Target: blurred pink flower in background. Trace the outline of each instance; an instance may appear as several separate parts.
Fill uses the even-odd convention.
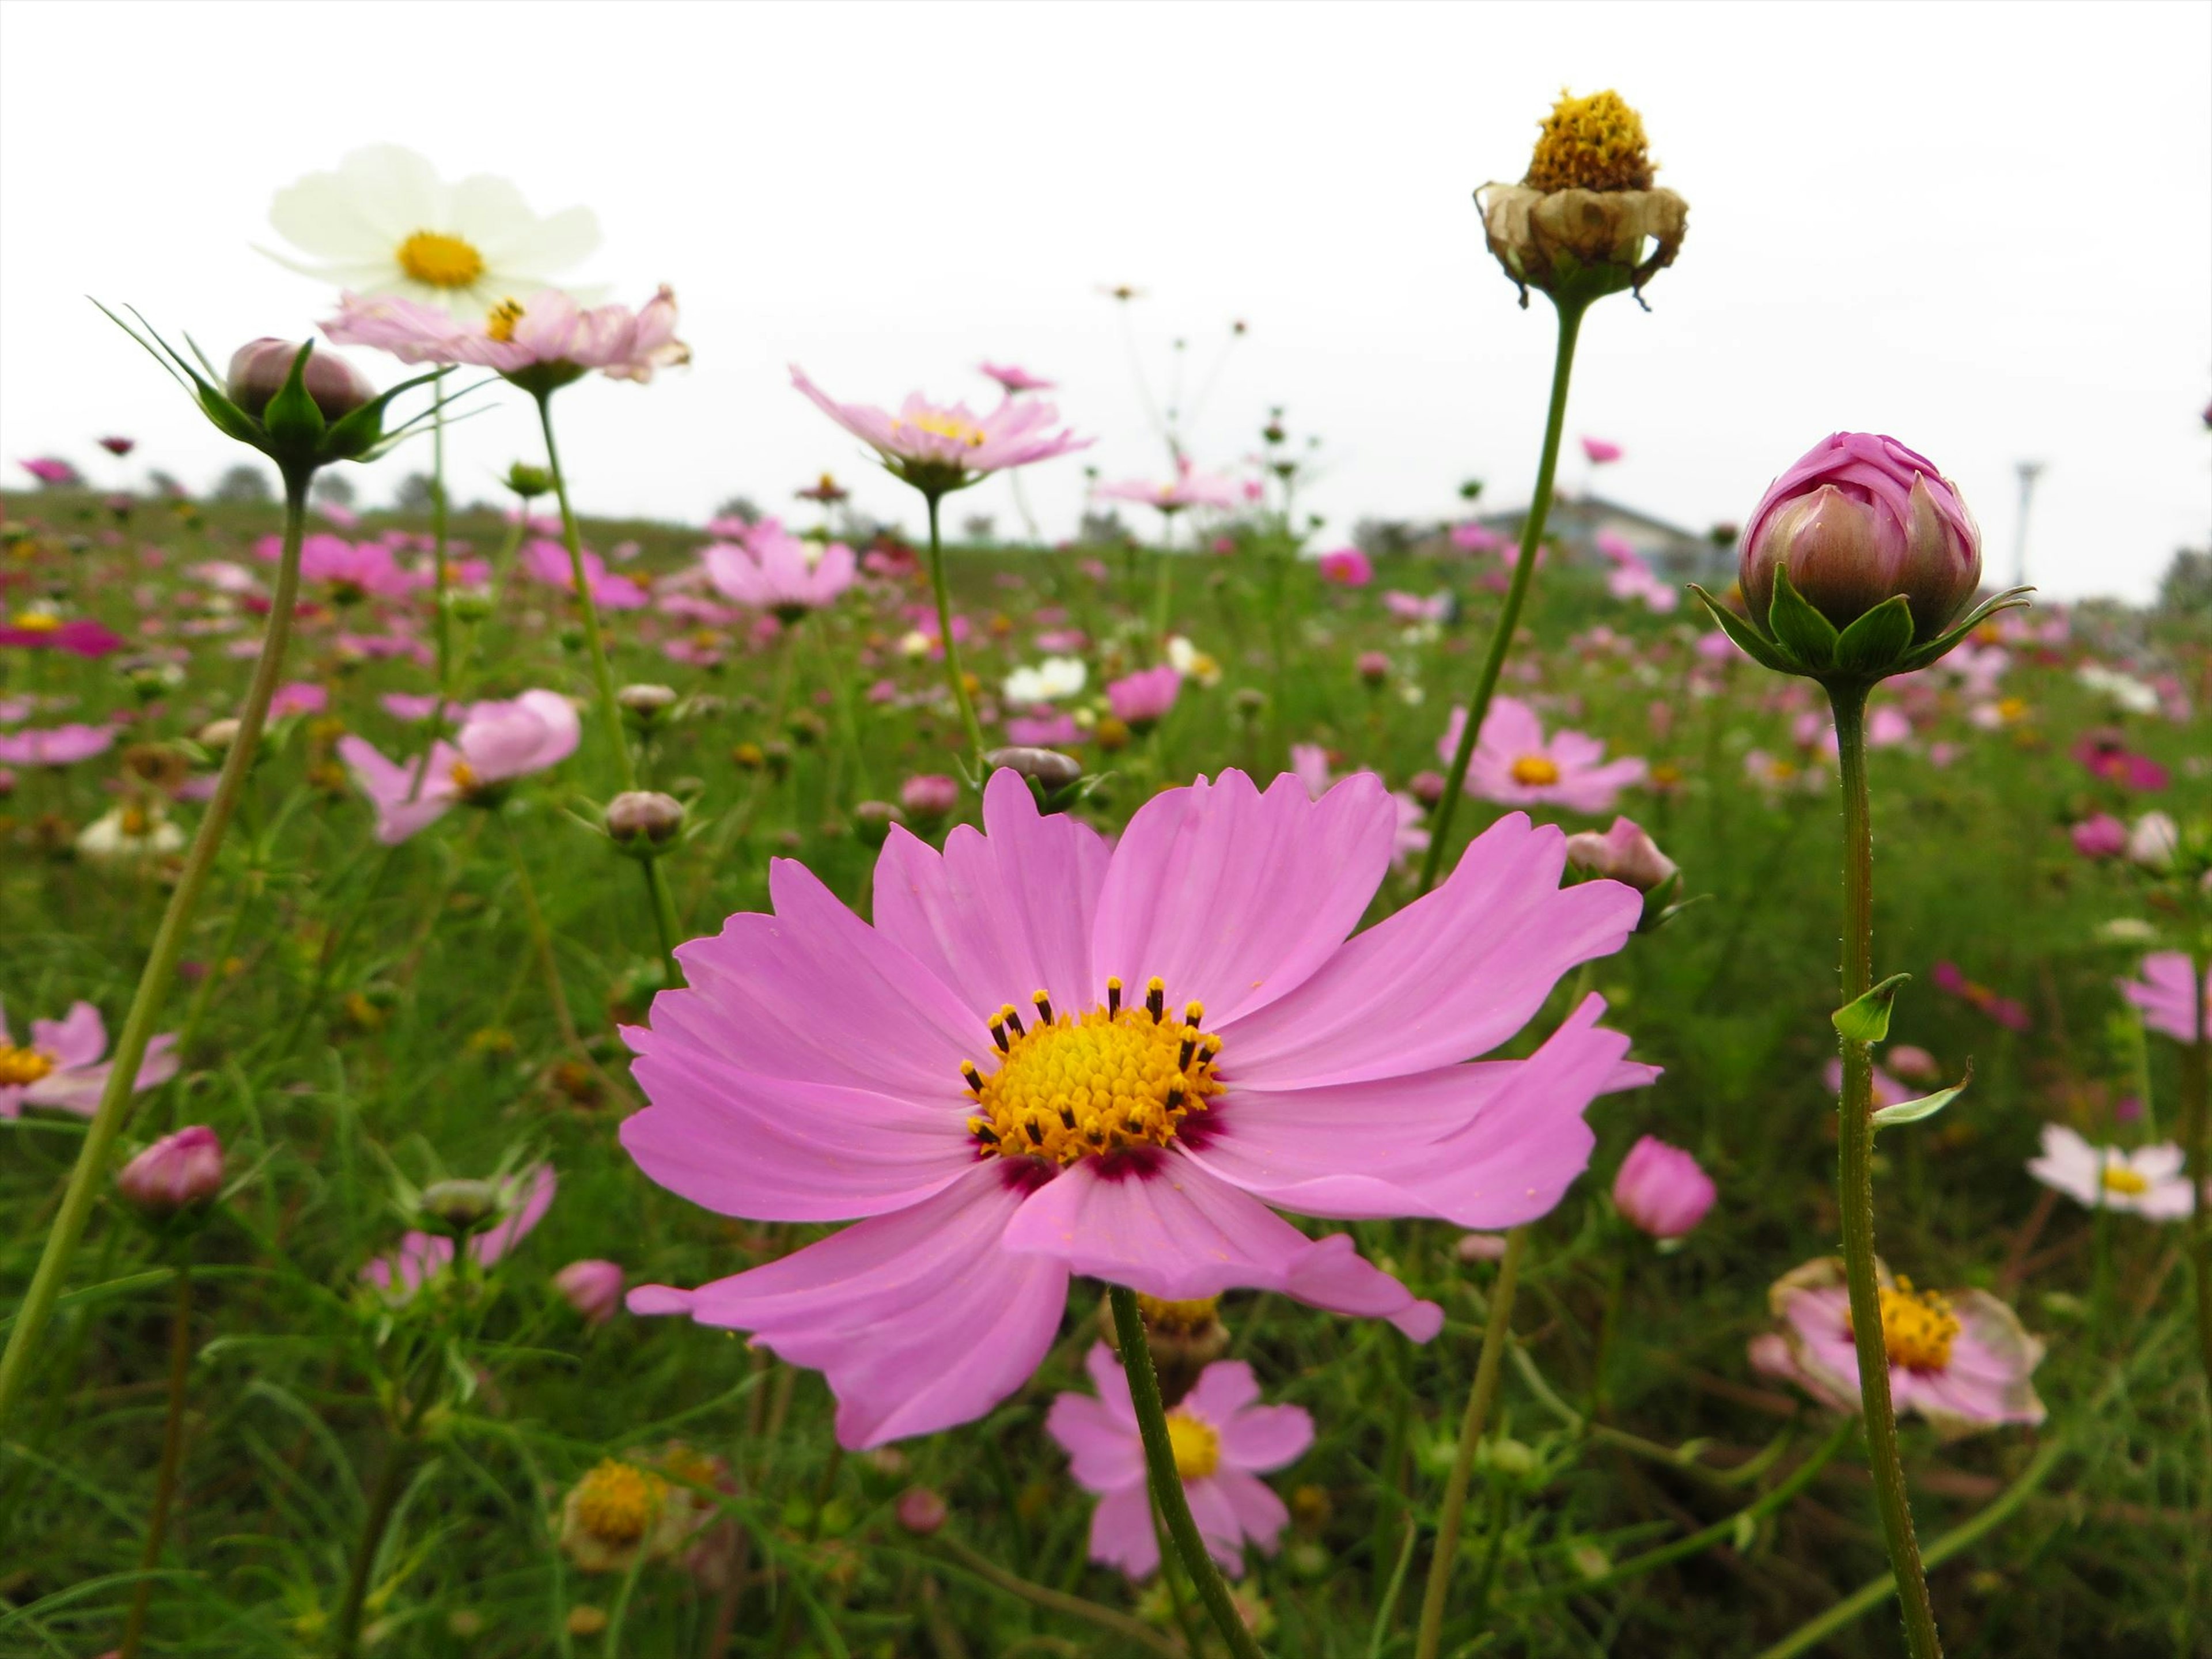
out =
[[[1183,678],[1172,665],[1164,663],[1108,683],[1106,690],[1111,713],[1137,732],[1146,732],[1166,716],[1176,702]]]
[[[1200,473],[1188,459],[1177,462],[1177,477],[1167,483],[1157,483],[1144,480],[1125,480],[1098,484],[1091,490],[1095,499],[1124,501],[1151,506],[1168,514],[1193,506],[1227,510],[1239,505],[1243,495],[1236,480],[1224,474]]]
[[[20,766],[64,767],[105,752],[113,745],[116,735],[114,727],[73,722],[51,727],[27,727],[11,733],[0,733],[0,762]]]
[[[1580,443],[1587,459],[1593,465],[1603,465],[1620,460],[1624,453],[1620,446],[1610,441],[1586,435],[1580,438]]]
[[[595,605],[602,610],[626,611],[643,608],[648,602],[647,589],[627,575],[610,573],[599,555],[586,548],[580,555],[587,587]],[[574,567],[565,545],[542,538],[526,544],[519,558],[525,573],[541,583],[573,593],[575,590]]]
[[[1323,580],[1337,585],[1354,588],[1366,586],[1373,578],[1373,567],[1367,556],[1357,547],[1347,547],[1320,555],[1316,565]]]
[[[1646,1134],[1636,1142],[1619,1169],[1612,1194],[1618,1212],[1636,1227],[1657,1239],[1680,1237],[1696,1227],[1711,1208],[1717,1198],[1717,1187],[1692,1154]]]
[[[921,488],[954,488],[978,476],[1051,459],[1088,447],[1093,440],[1077,440],[1069,429],[1051,430],[1059,417],[1053,404],[1032,398],[1007,398],[988,413],[977,415],[963,404],[935,404],[918,392],[909,394],[896,415],[874,405],[836,403],[793,364],[791,372],[793,386],[838,424],[871,447],[890,471]]]
[[[470,1236],[467,1244],[471,1259],[483,1268],[495,1265],[540,1223],[556,1194],[557,1179],[550,1164],[541,1163],[500,1184],[500,1206],[503,1217],[495,1225]],[[359,1278],[380,1290],[389,1302],[400,1304],[412,1298],[426,1284],[449,1268],[456,1253],[452,1237],[409,1230],[392,1253],[372,1259],[362,1267]]]
[[[210,1127],[187,1126],[158,1139],[134,1156],[116,1176],[117,1191],[142,1214],[159,1220],[211,1202],[221,1190],[224,1171],[223,1152],[219,1136]]]
[[[25,1105],[46,1107],[90,1117],[107,1082],[110,1067],[102,1062],[109,1047],[103,1018],[93,1003],[79,1000],[61,1021],[32,1020],[26,1041],[20,1047],[12,1042],[3,1009],[0,1011],[0,1119],[17,1119]],[[154,1088],[173,1076],[179,1066],[174,1035],[164,1033],[149,1041],[133,1085],[135,1092]]]
[[[664,285],[637,311],[617,303],[586,309],[558,289],[539,289],[524,301],[505,300],[482,319],[459,318],[434,306],[394,295],[365,298],[349,292],[342,295],[339,314],[320,325],[333,343],[382,348],[405,363],[470,364],[513,377],[538,367],[601,371],[612,379],[648,383],[659,368],[689,362],[690,349],[674,337],[678,313],[671,288]]]
[[[621,1310],[625,1273],[620,1264],[606,1259],[584,1259],[568,1263],[553,1275],[552,1284],[571,1307],[590,1324],[605,1324]]]
[[[1454,598],[1448,590],[1431,596],[1424,597],[1391,589],[1382,595],[1384,608],[1395,618],[1414,624],[1444,622],[1451,616]]]
[[[2171,778],[2164,765],[2128,749],[2123,733],[2105,727],[2082,734],[2071,750],[2074,758],[2100,780],[2128,790],[2149,793],[2165,790]]]
[[[2069,835],[2075,850],[2084,857],[2094,860],[2106,860],[2118,857],[2125,850],[2128,840],[2127,826],[2110,814],[2100,813],[2069,827]]]
[[[389,760],[365,739],[352,734],[340,739],[337,751],[376,813],[376,839],[384,845],[397,845],[442,816],[455,803],[484,793],[496,784],[550,768],[573,753],[581,736],[578,714],[567,698],[550,690],[533,689],[510,701],[483,702],[471,707],[453,743],[440,739],[433,744],[427,762]]]
[[[714,590],[732,601],[774,614],[787,622],[834,603],[858,578],[854,550],[841,542],[823,545],[793,537],[775,519],[766,519],[747,527],[736,539],[708,545],[700,557]]]
[[[328,705],[328,694],[325,687],[305,682],[293,682],[280,687],[273,693],[268,713],[269,718],[274,720],[296,714],[321,713]]]
[[[2193,995],[2195,975],[2192,962],[2184,951],[2173,951],[2151,953],[2142,963],[2142,981],[2121,981],[2118,986],[2126,1000],[2142,1011],[2145,1026],[2187,1045],[2197,1041]],[[2212,1019],[2212,975],[2209,975],[2203,1000],[2209,1019]]]
[[[1553,805],[1586,813],[1611,810],[1622,789],[1644,781],[1649,771],[1646,762],[1633,757],[1603,763],[1604,742],[1578,732],[1561,730],[1547,740],[1534,710],[1517,698],[1499,695],[1492,702],[1467,773],[1466,793],[1508,805]],[[1448,763],[1456,750],[1465,724],[1465,710],[1455,708],[1437,750]]]
[[[123,648],[123,638],[96,620],[81,617],[61,621],[33,612],[18,614],[12,624],[0,623],[0,647],[29,649],[51,649],[88,659],[97,659]]]
[[[2095,1146],[2066,1126],[2047,1122],[2041,1131],[2041,1153],[2026,1166],[2035,1180],[2075,1200],[2086,1207],[2137,1214],[2149,1220],[2169,1221],[2186,1218],[2192,1210],[2192,1182],[2184,1172],[2184,1152],[2177,1144],[2163,1143],[2130,1149]]]
[[[980,372],[998,383],[1006,393],[1012,395],[1027,392],[1054,390],[1055,382],[1032,374],[1019,366],[985,362],[980,365]]]
[[[1929,977],[1937,988],[1961,999],[1994,1021],[2021,1033],[2031,1028],[2031,1019],[2024,1005],[1967,978],[1954,962],[1942,959],[1933,965]]]

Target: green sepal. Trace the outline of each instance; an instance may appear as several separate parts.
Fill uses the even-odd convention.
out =
[[[294,359],[284,383],[265,407],[261,419],[271,448],[293,455],[313,455],[328,423],[304,384],[304,373],[314,349],[313,341],[304,343]]]
[[[2030,586],[2019,586],[2002,591],[1978,607],[1962,621],[1936,639],[1910,651],[1899,662],[1894,672],[1910,672],[1926,666],[1943,657],[1988,619],[2003,611],[2027,607],[2031,602],[2024,596],[2036,590]]]
[[[396,385],[331,425],[324,434],[319,451],[320,459],[360,459],[372,456],[386,436],[382,427],[383,416],[390,403],[401,393],[439,379],[449,370],[442,368]]]
[[[1844,1040],[1865,1044],[1877,1043],[1886,1040],[1893,1001],[1898,987],[1912,978],[1909,973],[1899,973],[1887,978],[1832,1015],[1832,1024]]]
[[[1875,678],[1887,675],[1911,646],[1914,625],[1906,597],[1899,593],[1854,620],[1837,638],[1834,656],[1836,669],[1844,674]]]
[[[1793,661],[1798,672],[1818,676],[1834,666],[1838,633],[1833,623],[1796,591],[1784,564],[1776,566],[1775,585],[1767,622],[1767,631]]]
[[[1967,1088],[1972,1080],[1972,1070],[1969,1061],[1966,1074],[1957,1085],[1933,1094],[1880,1109],[1871,1115],[1871,1121],[1877,1128],[1920,1121],[1940,1112]]]
[[[1715,623],[1734,643],[1760,665],[1778,672],[1797,672],[1796,665],[1750,623],[1735,614],[1696,583],[1691,583],[1688,588],[1708,610]]]
[[[221,391],[202,381],[196,391],[197,400],[211,423],[226,435],[258,449],[265,448],[264,434],[258,424]]]

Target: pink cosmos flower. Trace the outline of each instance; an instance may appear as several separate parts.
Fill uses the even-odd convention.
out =
[[[2032,1022],[2025,1005],[1967,978],[1954,962],[1940,959],[1930,969],[1929,978],[1938,989],[1960,999],[1996,1023],[2021,1033],[2030,1029]]]
[[[1447,591],[1426,598],[1395,590],[1389,590],[1382,595],[1384,606],[1391,616],[1410,623],[1442,623],[1450,619],[1454,597]]]
[[[977,1418],[1022,1384],[1057,1335],[1073,1273],[1174,1300],[1261,1287],[1339,1312],[1386,1317],[1419,1340],[1436,1334],[1442,1313],[1358,1257],[1346,1235],[1308,1239],[1269,1207],[1340,1219],[1423,1215],[1494,1229],[1545,1213],[1587,1163],[1593,1139],[1581,1114],[1595,1094],[1648,1081],[1589,997],[1529,1059],[1460,1065],[1518,1030],[1571,965],[1620,949],[1640,912],[1639,895],[1607,881],[1560,889],[1564,836],[1510,814],[1475,840],[1442,887],[1349,941],[1389,861],[1395,810],[1376,778],[1355,776],[1315,803],[1287,776],[1263,794],[1238,771],[1153,796],[1113,846],[1074,818],[1040,813],[1023,779],[1002,769],[985,787],[982,830],[953,829],[943,854],[895,826],[878,858],[873,927],[855,918],[801,865],[771,866],[772,916],[744,913],[679,951],[690,987],[655,999],[651,1028],[626,1030],[648,1107],[623,1124],[623,1143],[649,1178],[715,1212],[765,1219],[858,1224],[774,1263],[690,1291],[641,1286],[629,1305],[734,1329],[830,1380],[842,1444],[866,1448]]]
[[[2162,764],[2128,749],[2123,736],[2115,730],[2101,729],[2083,734],[2070,750],[2075,759],[2100,780],[2128,790],[2149,793],[2165,790],[2170,781],[2170,771]]]
[[[1640,1230],[1660,1240],[1678,1237],[1694,1229],[1712,1207],[1717,1197],[1716,1185],[1692,1154],[1646,1134],[1637,1141],[1618,1170],[1612,1194],[1618,1212]]]
[[[1585,435],[1579,441],[1588,460],[1594,465],[1607,464],[1620,460],[1624,453],[1620,446],[1610,441]]]
[[[934,820],[949,815],[957,807],[961,793],[957,781],[945,775],[925,774],[910,776],[902,783],[899,793],[900,806],[911,816],[923,820]]]
[[[395,719],[410,723],[428,719],[439,709],[439,700],[435,696],[392,692],[381,695],[378,700],[380,706]],[[463,705],[448,701],[444,707],[444,717],[452,720],[460,719],[465,711]]]
[[[2130,1150],[2111,1146],[2097,1146],[2066,1126],[2045,1123],[2041,1133],[2041,1154],[2026,1166],[2037,1181],[2072,1198],[2087,1207],[2138,1214],[2150,1220],[2167,1221],[2187,1218],[2192,1209],[2192,1182],[2184,1172],[2183,1148],[2173,1143],[2150,1145]]]
[[[78,617],[63,620],[40,616],[27,626],[20,617],[15,625],[0,624],[0,647],[29,649],[52,649],[87,659],[97,659],[123,648],[123,638],[94,618]]]
[[[320,325],[334,343],[369,345],[389,351],[404,363],[468,364],[490,368],[510,379],[542,368],[553,373],[556,384],[596,368],[613,379],[647,383],[659,368],[689,362],[690,349],[674,337],[678,312],[671,288],[663,284],[651,301],[636,311],[616,303],[586,309],[557,289],[541,289],[523,301],[507,300],[480,320],[464,319],[432,306],[392,295],[365,298],[349,292],[342,295],[340,313]]]
[[[1466,793],[1508,805],[1556,805],[1575,811],[1596,813],[1612,810],[1622,788],[1642,783],[1649,772],[1645,761],[1630,757],[1603,763],[1604,743],[1578,732],[1560,731],[1547,742],[1536,714],[1526,703],[1509,696],[1498,696],[1492,702],[1467,773]],[[1455,708],[1438,746],[1439,756],[1448,763],[1455,751],[1466,723],[1465,710]]]
[[[219,1136],[210,1127],[194,1124],[161,1138],[135,1155],[117,1175],[117,1191],[142,1214],[158,1221],[208,1205],[221,1193],[224,1172],[224,1156]]]
[[[190,578],[204,584],[221,592],[235,595],[260,592],[259,582],[248,568],[232,560],[212,560],[198,562],[186,568],[184,574]]]
[[[300,573],[302,582],[325,584],[333,602],[345,605],[368,596],[397,599],[410,595],[417,585],[413,576],[398,562],[389,544],[375,541],[356,544],[333,534],[318,533],[306,537],[301,544]],[[273,536],[262,538],[255,546],[256,556],[272,563],[281,556],[282,539]]]
[[[1883,1329],[1893,1401],[1899,1414],[1917,1411],[1948,1439],[2008,1423],[2039,1424],[2046,1414],[2031,1378],[2044,1353],[2043,1343],[2026,1332],[2009,1306],[1978,1288],[1942,1293],[1916,1290],[1877,1262]],[[1825,1257],[1791,1271],[1772,1286],[1769,1303],[1780,1328],[1753,1341],[1750,1358],[1754,1369],[1801,1386],[1831,1409],[1853,1413],[1860,1408],[1859,1375],[1842,1261]]]
[[[539,1224],[556,1194],[557,1178],[550,1164],[541,1163],[503,1182],[500,1204],[505,1218],[489,1229],[472,1234],[467,1242],[471,1257],[481,1268],[494,1266]],[[393,1304],[404,1304],[450,1267],[456,1252],[451,1237],[410,1230],[390,1255],[372,1259],[361,1268],[360,1279],[374,1285]]]
[[[910,394],[896,415],[876,406],[834,402],[794,364],[790,368],[794,386],[836,422],[873,448],[889,471],[929,493],[961,488],[989,473],[1045,460],[1088,447],[1092,440],[1076,440],[1069,429],[1050,430],[1059,417],[1054,405],[1039,400],[1007,398],[988,414],[976,415],[963,404],[934,404],[918,392]]]
[[[102,1062],[109,1044],[102,1017],[93,1003],[79,1000],[61,1021],[32,1020],[27,1042],[19,1048],[11,1042],[3,1009],[0,1011],[0,1119],[16,1119],[25,1106],[40,1106],[91,1117],[106,1083],[111,1067]],[[174,1033],[164,1033],[149,1040],[133,1085],[135,1092],[154,1088],[173,1076],[179,1066]]]
[[[811,611],[829,606],[858,580],[854,550],[841,542],[823,546],[791,535],[770,518],[749,526],[736,540],[709,544],[701,555],[709,581],[723,597],[793,622]]]
[[[2198,1040],[2193,1009],[2194,970],[2188,955],[2178,951],[2151,953],[2142,963],[2142,981],[2121,981],[2122,995],[2142,1012],[2145,1025],[2187,1045]],[[2212,1025],[2212,975],[2209,975],[2204,999],[2207,1023]]]
[[[1151,669],[1135,672],[1109,683],[1106,690],[1111,713],[1137,732],[1146,732],[1166,716],[1177,700],[1182,677],[1172,664],[1163,663]]]
[[[648,590],[627,574],[610,573],[601,556],[586,548],[580,555],[586,582],[593,604],[603,611],[642,609],[648,604]],[[573,593],[575,590],[574,572],[567,548],[559,542],[541,539],[530,542],[522,548],[519,561],[526,573],[539,582]]]
[[[1287,1465],[1304,1454],[1315,1438],[1311,1416],[1297,1406],[1260,1406],[1260,1388],[1249,1364],[1228,1360],[1206,1366],[1189,1392],[1166,1415],[1179,1474],[1207,1552],[1232,1577],[1242,1576],[1247,1540],[1272,1555],[1290,1516],[1285,1504],[1257,1475]],[[1085,1359],[1096,1396],[1069,1392],[1055,1396],[1046,1419],[1047,1431],[1070,1455],[1075,1482],[1099,1497],[1090,1531],[1090,1558],[1140,1581],[1156,1571],[1160,1561],[1147,1486],[1145,1455],[1126,1376],[1112,1349],[1100,1342]]]
[[[1881,1066],[1871,1066],[1870,1070],[1870,1103],[1877,1109],[1902,1103],[1914,1097],[1913,1091]],[[1824,1063],[1822,1073],[1824,1086],[1831,1096],[1840,1097],[1843,1086],[1843,1067],[1840,1057],[1832,1057]]]
[[[1372,563],[1365,554],[1356,547],[1347,547],[1320,555],[1317,563],[1322,580],[1345,586],[1356,588],[1369,585],[1374,575]]]
[[[71,722],[52,727],[27,727],[11,733],[0,734],[0,762],[21,766],[64,767],[106,751],[113,744],[116,733],[113,727]]]
[[[292,682],[278,688],[271,696],[268,717],[273,720],[297,714],[319,714],[328,706],[328,693],[325,687],[305,682]]]
[[[2099,813],[2070,827],[2069,835],[2075,850],[2084,858],[2100,860],[2118,857],[2126,848],[2129,838],[2127,826],[2111,814]]]
[[[1080,745],[1088,735],[1072,715],[1040,704],[1029,714],[1009,714],[1003,723],[1009,743],[1028,748],[1067,749]]]
[[[71,463],[59,458],[40,457],[19,461],[18,465],[42,486],[49,488],[74,487],[82,483],[82,477]]]
[[[1198,473],[1187,459],[1177,463],[1177,476],[1171,483],[1158,483],[1145,480],[1127,480],[1096,485],[1091,493],[1097,499],[1123,501],[1150,506],[1168,515],[1193,506],[1228,510],[1239,505],[1243,496],[1236,480],[1225,475]]]
[[[980,372],[997,382],[1008,395],[1028,392],[1054,389],[1056,383],[1031,374],[1019,366],[985,362],[980,365]]]
[[[381,845],[397,845],[440,817],[458,801],[483,796],[501,782],[550,768],[574,752],[581,735],[578,714],[567,699],[550,690],[533,689],[508,702],[483,702],[471,705],[453,743],[434,742],[426,767],[413,759],[394,763],[358,735],[341,738],[337,751],[377,814],[376,837]]]
[[[596,1325],[607,1323],[621,1308],[625,1276],[621,1264],[605,1259],[585,1259],[571,1262],[553,1275],[552,1284],[574,1310],[588,1322]]]

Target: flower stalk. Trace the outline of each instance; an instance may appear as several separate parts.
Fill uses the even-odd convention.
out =
[[[954,632],[940,538],[939,514],[940,493],[927,491],[930,570],[947,677],[977,772],[978,787],[988,769],[985,740],[968,692]]]
[[[181,1456],[185,1408],[192,1352],[191,1330],[193,1304],[190,1235],[181,1243],[174,1278],[174,1304],[172,1319],[171,1351],[163,1442],[157,1468],[156,1485],[140,1561],[140,1576],[134,1588],[123,1638],[117,1652],[118,1659],[136,1659],[144,1632],[155,1571],[159,1565],[174,1496]]]
[[[1146,1455],[1152,1492],[1182,1566],[1234,1659],[1265,1659],[1262,1651],[1244,1624],[1198,1529],[1177,1470],[1142,1314],[1134,1291],[1115,1284],[1109,1291],[1119,1347]]]
[[[2212,1384],[2212,1203],[2207,1197],[2212,1191],[2212,1010],[2208,1010],[2208,988],[2212,988],[2212,952],[2201,930],[2191,955],[2195,1039],[2182,1048],[2180,1084],[2181,1127],[2195,1198],[2190,1218],[2189,1242],[2201,1355],[2208,1382]]]
[[[1875,1264],[1874,1200],[1871,1169],[1874,1137],[1871,1043],[1839,1031],[1842,1066],[1838,1193],[1844,1255],[1871,1478],[1912,1659],[1937,1659],[1942,1651],[1901,1466]],[[1827,684],[1838,743],[1844,831],[1842,994],[1846,1007],[1867,994],[1872,984],[1872,843],[1865,720],[1868,685],[1834,679]]]
[[[133,1086],[226,831],[243,791],[282,672],[295,605],[307,490],[315,467],[308,463],[285,467],[285,529],[267,628],[243,708],[216,789],[179,872],[112,1054],[106,1082],[0,1362],[0,1428],[4,1428],[20,1395],[87,1220],[131,1097]]]
[[[1581,323],[1590,299],[1569,293],[1551,296],[1558,316],[1558,338],[1545,433],[1533,498],[1524,519],[1517,562],[1485,655],[1461,736],[1449,768],[1417,888],[1417,896],[1431,890],[1441,871],[1455,815],[1477,740],[1492,702],[1523,608],[1552,501],[1574,356]]]

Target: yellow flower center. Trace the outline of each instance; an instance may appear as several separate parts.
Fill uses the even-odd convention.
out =
[[[457,787],[465,792],[475,790],[478,783],[478,777],[473,768],[465,760],[455,760],[449,768],[449,778]]]
[[[980,447],[987,441],[987,434],[980,425],[946,411],[931,410],[914,418],[893,417],[893,430],[904,427],[951,439],[970,448]]]
[[[1188,1003],[1179,1021],[1167,1015],[1164,982],[1155,976],[1141,1005],[1123,1006],[1120,979],[1108,980],[1108,1002],[1080,1014],[1054,1012],[1045,991],[1034,994],[1036,1023],[1026,1027],[1012,1004],[1003,1006],[990,1023],[1000,1055],[997,1068],[988,1075],[966,1060],[961,1069],[980,1109],[966,1121],[980,1153],[1049,1160],[1063,1165],[1145,1146],[1168,1146],[1183,1119],[1223,1090],[1214,1073],[1222,1040],[1201,1029],[1203,1005]]]
[[[653,1474],[616,1459],[605,1459],[583,1478],[576,1491],[574,1514],[586,1532],[596,1540],[609,1545],[632,1545],[641,1539],[658,1516],[665,1490],[665,1482]]]
[[[19,629],[41,633],[57,631],[62,627],[61,618],[51,612],[38,611],[17,612],[13,618],[13,626]]]
[[[1640,115],[1610,89],[1578,100],[1564,92],[1550,116],[1542,124],[1524,185],[1547,193],[1571,189],[1605,191],[1651,189],[1654,171]]]
[[[29,1048],[18,1048],[0,1037],[0,1086],[22,1086],[39,1082],[55,1069],[56,1062],[53,1057],[43,1051]]]
[[[1163,1300],[1139,1293],[1138,1301],[1146,1326],[1156,1333],[1185,1335],[1207,1329],[1218,1318],[1218,1298],[1212,1297],[1194,1299]]]
[[[1178,1478],[1186,1481],[1213,1475],[1220,1462],[1219,1435],[1212,1426],[1180,1410],[1168,1413],[1166,1423]]]
[[[486,263],[477,249],[464,239],[440,233],[418,229],[400,244],[397,255],[398,264],[412,280],[436,288],[456,289],[471,287],[483,274]]]
[[[2110,1164],[2104,1168],[2101,1176],[2102,1186],[2107,1191],[2131,1196],[2140,1196],[2150,1188],[2148,1179],[2124,1164]]]
[[[486,332],[489,338],[496,343],[507,343],[512,340],[515,328],[524,315],[524,309],[520,301],[509,297],[492,308],[486,319]]]
[[[1796,776],[1798,769],[1795,763],[1787,760],[1777,758],[1770,762],[1767,768],[1768,775],[1772,781],[1778,782],[1787,782]]]
[[[1998,715],[2007,723],[2015,722],[2024,717],[2028,711],[2029,705],[2024,698],[2014,696],[2002,698],[1997,705]]]
[[[1910,1280],[1900,1276],[1894,1288],[1883,1287],[1879,1293],[1885,1350],[1891,1364],[1908,1370],[1941,1371],[1948,1366],[1954,1342],[1961,1328],[1948,1299],[1937,1291],[1914,1290]]]
[[[149,822],[147,813],[142,809],[135,805],[124,808],[119,815],[119,825],[123,834],[132,838],[143,837],[148,832]]]
[[[1544,756],[1530,755],[1519,757],[1512,764],[1510,774],[1516,783],[1528,787],[1541,787],[1557,784],[1561,775],[1557,763]]]

